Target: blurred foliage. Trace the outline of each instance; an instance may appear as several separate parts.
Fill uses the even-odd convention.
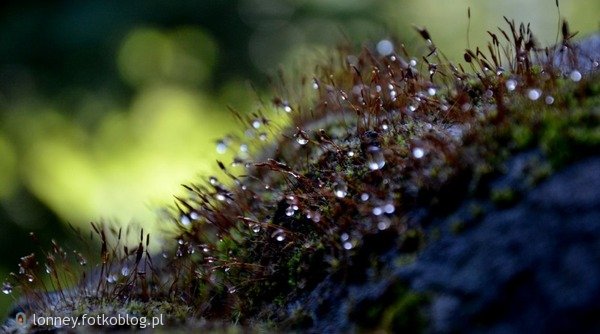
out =
[[[558,17],[554,1],[456,1],[447,4],[436,1],[348,0],[314,0],[148,1],[83,0],[79,1],[24,1],[0,4],[0,234],[2,238],[0,268],[8,266],[12,271],[17,258],[33,248],[26,241],[27,231],[36,231],[45,240],[64,230],[60,221],[81,225],[93,220],[136,221],[148,226],[157,220],[155,210],[181,191],[181,184],[215,172],[215,159],[230,161],[230,155],[220,156],[215,149],[215,140],[237,128],[227,104],[245,113],[257,109],[255,95],[245,82],[253,82],[260,96],[266,91],[267,75],[281,64],[285,69],[306,63],[310,55],[319,55],[343,42],[359,45],[364,40],[376,41],[391,34],[411,45],[421,45],[411,25],[427,26],[436,42],[450,59],[459,59],[467,44],[467,7],[471,6],[470,45],[482,45],[487,39],[486,31],[502,25],[502,14],[520,21],[530,21],[542,44],[554,44]],[[561,3],[561,14],[571,19],[571,29],[589,32],[597,29],[600,4],[572,1]]]

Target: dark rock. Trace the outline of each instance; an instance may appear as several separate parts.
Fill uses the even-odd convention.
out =
[[[431,330],[438,332],[528,332],[533,333],[569,331],[582,332],[600,330],[600,158],[596,157],[573,165],[553,176],[539,186],[528,192],[520,202],[510,209],[490,211],[480,223],[458,235],[447,233],[426,248],[415,263],[398,271],[399,276],[409,281],[413,290],[434,292],[435,296],[431,305]],[[443,223],[449,226],[450,220]]]

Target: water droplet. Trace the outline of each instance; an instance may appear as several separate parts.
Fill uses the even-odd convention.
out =
[[[348,189],[346,184],[343,180],[339,180],[333,183],[334,195],[339,198],[344,198],[347,194]]]
[[[367,148],[367,164],[370,170],[378,170],[384,167],[385,165],[385,159],[383,154],[379,147],[373,146],[371,146]]]
[[[220,201],[224,201],[226,198],[223,194],[219,193],[216,194],[216,199]]]
[[[248,145],[246,144],[241,144],[239,150],[241,151],[239,152],[247,153],[248,151]]]
[[[189,213],[189,216],[191,220],[198,220],[200,217],[199,213],[195,211],[193,211]]]
[[[537,89],[533,88],[535,89],[529,89],[527,94],[529,99],[533,101],[538,100],[541,95],[541,90]]]
[[[417,147],[412,150],[412,152],[413,156],[417,159],[421,159],[425,155],[425,151],[421,148]]]
[[[261,228],[260,224],[254,223],[249,225],[251,226],[250,227],[253,232],[256,233],[260,232]]]
[[[436,88],[432,87],[429,87],[427,91],[430,96],[432,96],[436,95],[437,91]]]
[[[350,250],[354,247],[353,246],[352,242],[348,241],[346,242],[344,242],[343,246],[345,250]]]
[[[348,234],[344,232],[344,234],[343,232],[340,236],[340,238],[342,241],[346,241],[349,240],[349,236]]]
[[[283,108],[284,111],[288,113],[291,113],[293,110],[288,101],[284,101],[282,104]]]
[[[497,77],[498,76],[502,75],[505,71],[506,70],[502,67],[498,67],[496,73]]]
[[[569,76],[571,80],[575,82],[579,82],[582,78],[582,74],[577,70],[573,70],[570,74]]]
[[[362,193],[360,197],[363,202],[368,201],[370,197],[371,196],[367,193]]]
[[[234,288],[229,288],[228,291],[230,294],[233,294],[237,292],[238,291]]]
[[[3,285],[2,292],[7,295],[12,293],[13,289],[13,287],[10,283],[6,282],[4,282]]]
[[[388,214],[392,214],[395,210],[395,206],[391,203],[387,203],[386,205],[385,203],[383,210]]]
[[[377,223],[377,228],[382,231],[387,229],[390,227],[391,223],[391,222],[387,217],[383,216],[382,218],[381,216]]]
[[[376,48],[378,53],[382,56],[388,56],[393,53],[394,49],[394,46],[392,42],[388,40],[382,40],[377,43],[377,44]]]
[[[512,79],[510,79],[506,81],[506,88],[510,91],[512,91],[516,89],[517,85],[517,81]]]
[[[256,119],[252,121],[252,127],[256,129],[260,128],[261,124],[261,123],[259,119]]]
[[[126,265],[122,267],[121,271],[121,275],[124,276],[128,276],[130,272],[130,268]]]
[[[592,62],[592,66],[595,68],[599,66],[600,65],[598,61],[597,60]]]
[[[296,138],[296,142],[301,145],[306,145],[309,141],[309,139],[306,133],[303,131],[299,129],[298,130],[294,136]]]
[[[408,107],[408,109],[412,112],[416,111],[418,107],[418,105],[410,104]]]
[[[272,237],[275,238],[276,241],[281,242],[285,240],[285,232],[283,230],[279,229],[274,232],[273,231]]]
[[[266,141],[267,139],[267,133],[263,132],[262,131],[259,135],[259,139],[262,141]]]
[[[220,141],[217,141],[216,149],[217,153],[222,154],[224,154],[227,150],[228,146],[226,142],[222,140],[218,140]]]
[[[545,103],[549,105],[550,105],[554,103],[554,98],[551,96],[549,95],[545,97]]]
[[[110,274],[108,275],[107,275],[106,279],[108,283],[112,284],[116,282],[117,280],[117,276],[114,274]]]
[[[417,60],[413,58],[414,59],[411,59],[409,63],[411,65],[409,66],[415,67],[417,64]]]
[[[290,207],[286,208],[285,212],[286,216],[290,217],[294,215],[295,211],[293,207],[294,206],[288,206]]]
[[[347,155],[350,157],[354,157],[355,153],[352,151],[348,151]]]
[[[191,224],[191,220],[190,219],[187,215],[183,214],[182,214],[180,218],[180,223],[184,226],[189,226]]]
[[[372,210],[373,215],[378,216],[382,215],[383,213],[383,208],[378,206],[376,208],[375,206]]]
[[[45,272],[48,274],[52,273],[52,268],[49,266],[51,265],[45,264]]]
[[[312,88],[316,90],[319,89],[319,84],[317,80],[318,79],[313,79],[312,84]]]

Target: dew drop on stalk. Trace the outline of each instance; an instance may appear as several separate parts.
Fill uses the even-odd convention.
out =
[[[293,207],[294,206],[288,206],[290,207],[286,208],[285,212],[286,216],[290,217],[294,215],[295,211]]]
[[[299,129],[298,130],[294,136],[296,138],[296,142],[301,145],[306,145],[309,141],[309,139],[306,133],[303,131]]]
[[[273,231],[272,237],[275,238],[276,241],[281,242],[285,240],[285,232],[283,230],[279,229],[274,232]]]
[[[436,88],[432,87],[429,87],[427,91],[430,96],[432,96],[436,95],[437,91]]]
[[[180,223],[184,226],[189,226],[191,224],[191,220],[190,219],[187,215],[183,214],[182,214],[180,218]]]
[[[352,151],[348,151],[347,155],[350,157],[354,157],[355,153]]]
[[[371,196],[367,193],[362,193],[360,197],[363,202],[368,201],[370,197]]]
[[[52,272],[52,268],[49,266],[51,265],[45,264],[45,271],[47,274],[51,274]]]
[[[412,150],[412,152],[413,156],[417,159],[422,159],[425,154],[424,150],[422,148],[418,147],[417,147]]]
[[[527,93],[528,98],[533,101],[538,100],[541,95],[541,90],[534,88],[533,89],[529,89]]]
[[[267,139],[267,133],[263,132],[262,131],[259,135],[259,139],[262,141],[266,141]]]
[[[395,209],[395,207],[392,203],[388,203],[384,205],[383,210],[386,212],[384,213],[390,214],[394,213]]]
[[[572,81],[577,82],[578,82],[582,79],[582,75],[578,70],[574,70],[570,73],[569,77]]]
[[[253,232],[256,233],[260,232],[261,228],[260,224],[253,223],[255,224],[251,224],[250,227]]]
[[[372,210],[373,215],[378,216],[382,215],[383,213],[384,212],[382,207],[376,206],[378,207],[374,207]]]
[[[384,216],[379,218],[377,224],[377,228],[382,231],[387,229],[390,227],[391,223],[391,221],[386,217]]]
[[[373,146],[371,146],[367,148],[367,164],[370,170],[378,170],[384,167],[385,163],[385,159],[383,153],[379,147]]]
[[[507,89],[510,91],[512,91],[516,89],[517,85],[517,81],[513,79],[508,79],[505,84]]]
[[[222,194],[218,193],[217,195],[216,193],[216,199],[220,201],[223,201],[227,198]]]
[[[114,274],[109,274],[108,276],[107,274],[106,281],[111,284],[112,284],[116,282],[117,280],[117,276]]]
[[[343,232],[340,236],[341,241],[347,241],[349,240],[349,236],[348,234],[344,232],[344,234]]]
[[[4,282],[3,285],[2,292],[7,295],[12,293],[13,289],[13,286],[8,282]]]
[[[545,103],[549,105],[552,105],[554,102],[554,97],[549,95],[545,97]]]
[[[334,181],[333,187],[334,193],[336,197],[340,198],[344,198],[347,194],[348,189],[346,184],[343,180],[339,180],[335,182]]]
[[[218,140],[220,141],[217,141],[216,149],[217,153],[222,154],[223,154],[227,151],[228,145],[222,140]]]
[[[291,113],[293,110],[288,101],[284,101],[283,104],[283,110],[288,113]]]
[[[319,84],[317,80],[315,79],[313,79],[312,84],[312,88],[315,90],[319,89]]]
[[[409,63],[411,65],[409,66],[415,67],[417,64],[417,60],[413,58],[414,59],[411,59]]]
[[[387,56],[393,53],[394,49],[394,46],[392,42],[388,40],[382,40],[377,43],[376,48],[378,53],[382,56]]]
[[[256,119],[252,121],[252,127],[256,129],[260,128],[261,124],[260,120]]]
[[[126,265],[124,265],[121,270],[121,275],[124,276],[128,276],[130,272],[130,268]]]

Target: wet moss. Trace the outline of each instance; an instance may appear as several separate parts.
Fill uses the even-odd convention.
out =
[[[186,187],[190,196],[177,200],[171,220],[178,227],[177,243],[165,252],[164,259],[155,265],[147,250],[150,237],[142,232],[138,244],[127,249],[119,231],[113,231],[116,242],[111,243],[104,228],[93,225],[101,245],[99,278],[84,283],[75,293],[76,302],[63,294],[50,304],[43,301],[38,308],[60,312],[79,310],[112,312],[103,307],[122,307],[124,313],[168,313],[173,324],[192,319],[255,326],[302,328],[316,324],[316,316],[299,302],[328,277],[340,285],[375,283],[393,265],[407,265],[442,232],[432,223],[457,209],[464,200],[472,196],[506,208],[519,199],[520,193],[511,186],[492,187],[490,181],[504,172],[502,165],[512,156],[523,151],[541,151],[544,156],[537,167],[523,171],[529,187],[569,162],[597,153],[600,146],[600,87],[596,70],[575,82],[541,52],[530,32],[508,20],[513,39],[506,34],[506,48],[493,36],[488,53],[467,50],[466,59],[470,72],[440,56],[434,42],[427,37],[428,54],[420,58],[411,57],[402,45],[392,55],[382,55],[367,47],[355,55],[342,50],[334,60],[319,67],[314,80],[302,80],[304,87],[286,89],[288,96],[273,98],[274,107],[290,114],[290,126],[282,128],[268,125],[271,106],[264,105],[249,116],[236,115],[256,138],[242,141],[246,136],[230,136],[229,142],[250,148],[236,153],[236,168],[217,163],[229,180],[222,183],[214,177]],[[426,330],[428,298],[399,283],[393,283],[386,294],[366,299],[354,307],[352,319],[364,330],[381,329],[394,332]],[[37,298],[44,293],[28,280],[39,275],[38,260],[25,256],[12,284],[20,284],[24,292]],[[52,272],[72,271],[68,265],[58,265],[57,259],[67,259],[66,252],[57,245],[40,260],[51,265]],[[485,216],[484,208],[475,204],[467,221],[458,220],[454,226],[455,234],[467,229]],[[255,119],[261,119],[268,133],[280,134],[268,145],[252,127]],[[113,272],[126,264],[135,269],[113,279]],[[567,31],[561,44],[577,52]],[[56,275],[53,283],[61,292],[64,279]],[[308,91],[306,85],[312,86],[313,97],[292,93]],[[500,50],[512,50],[507,63]]]

